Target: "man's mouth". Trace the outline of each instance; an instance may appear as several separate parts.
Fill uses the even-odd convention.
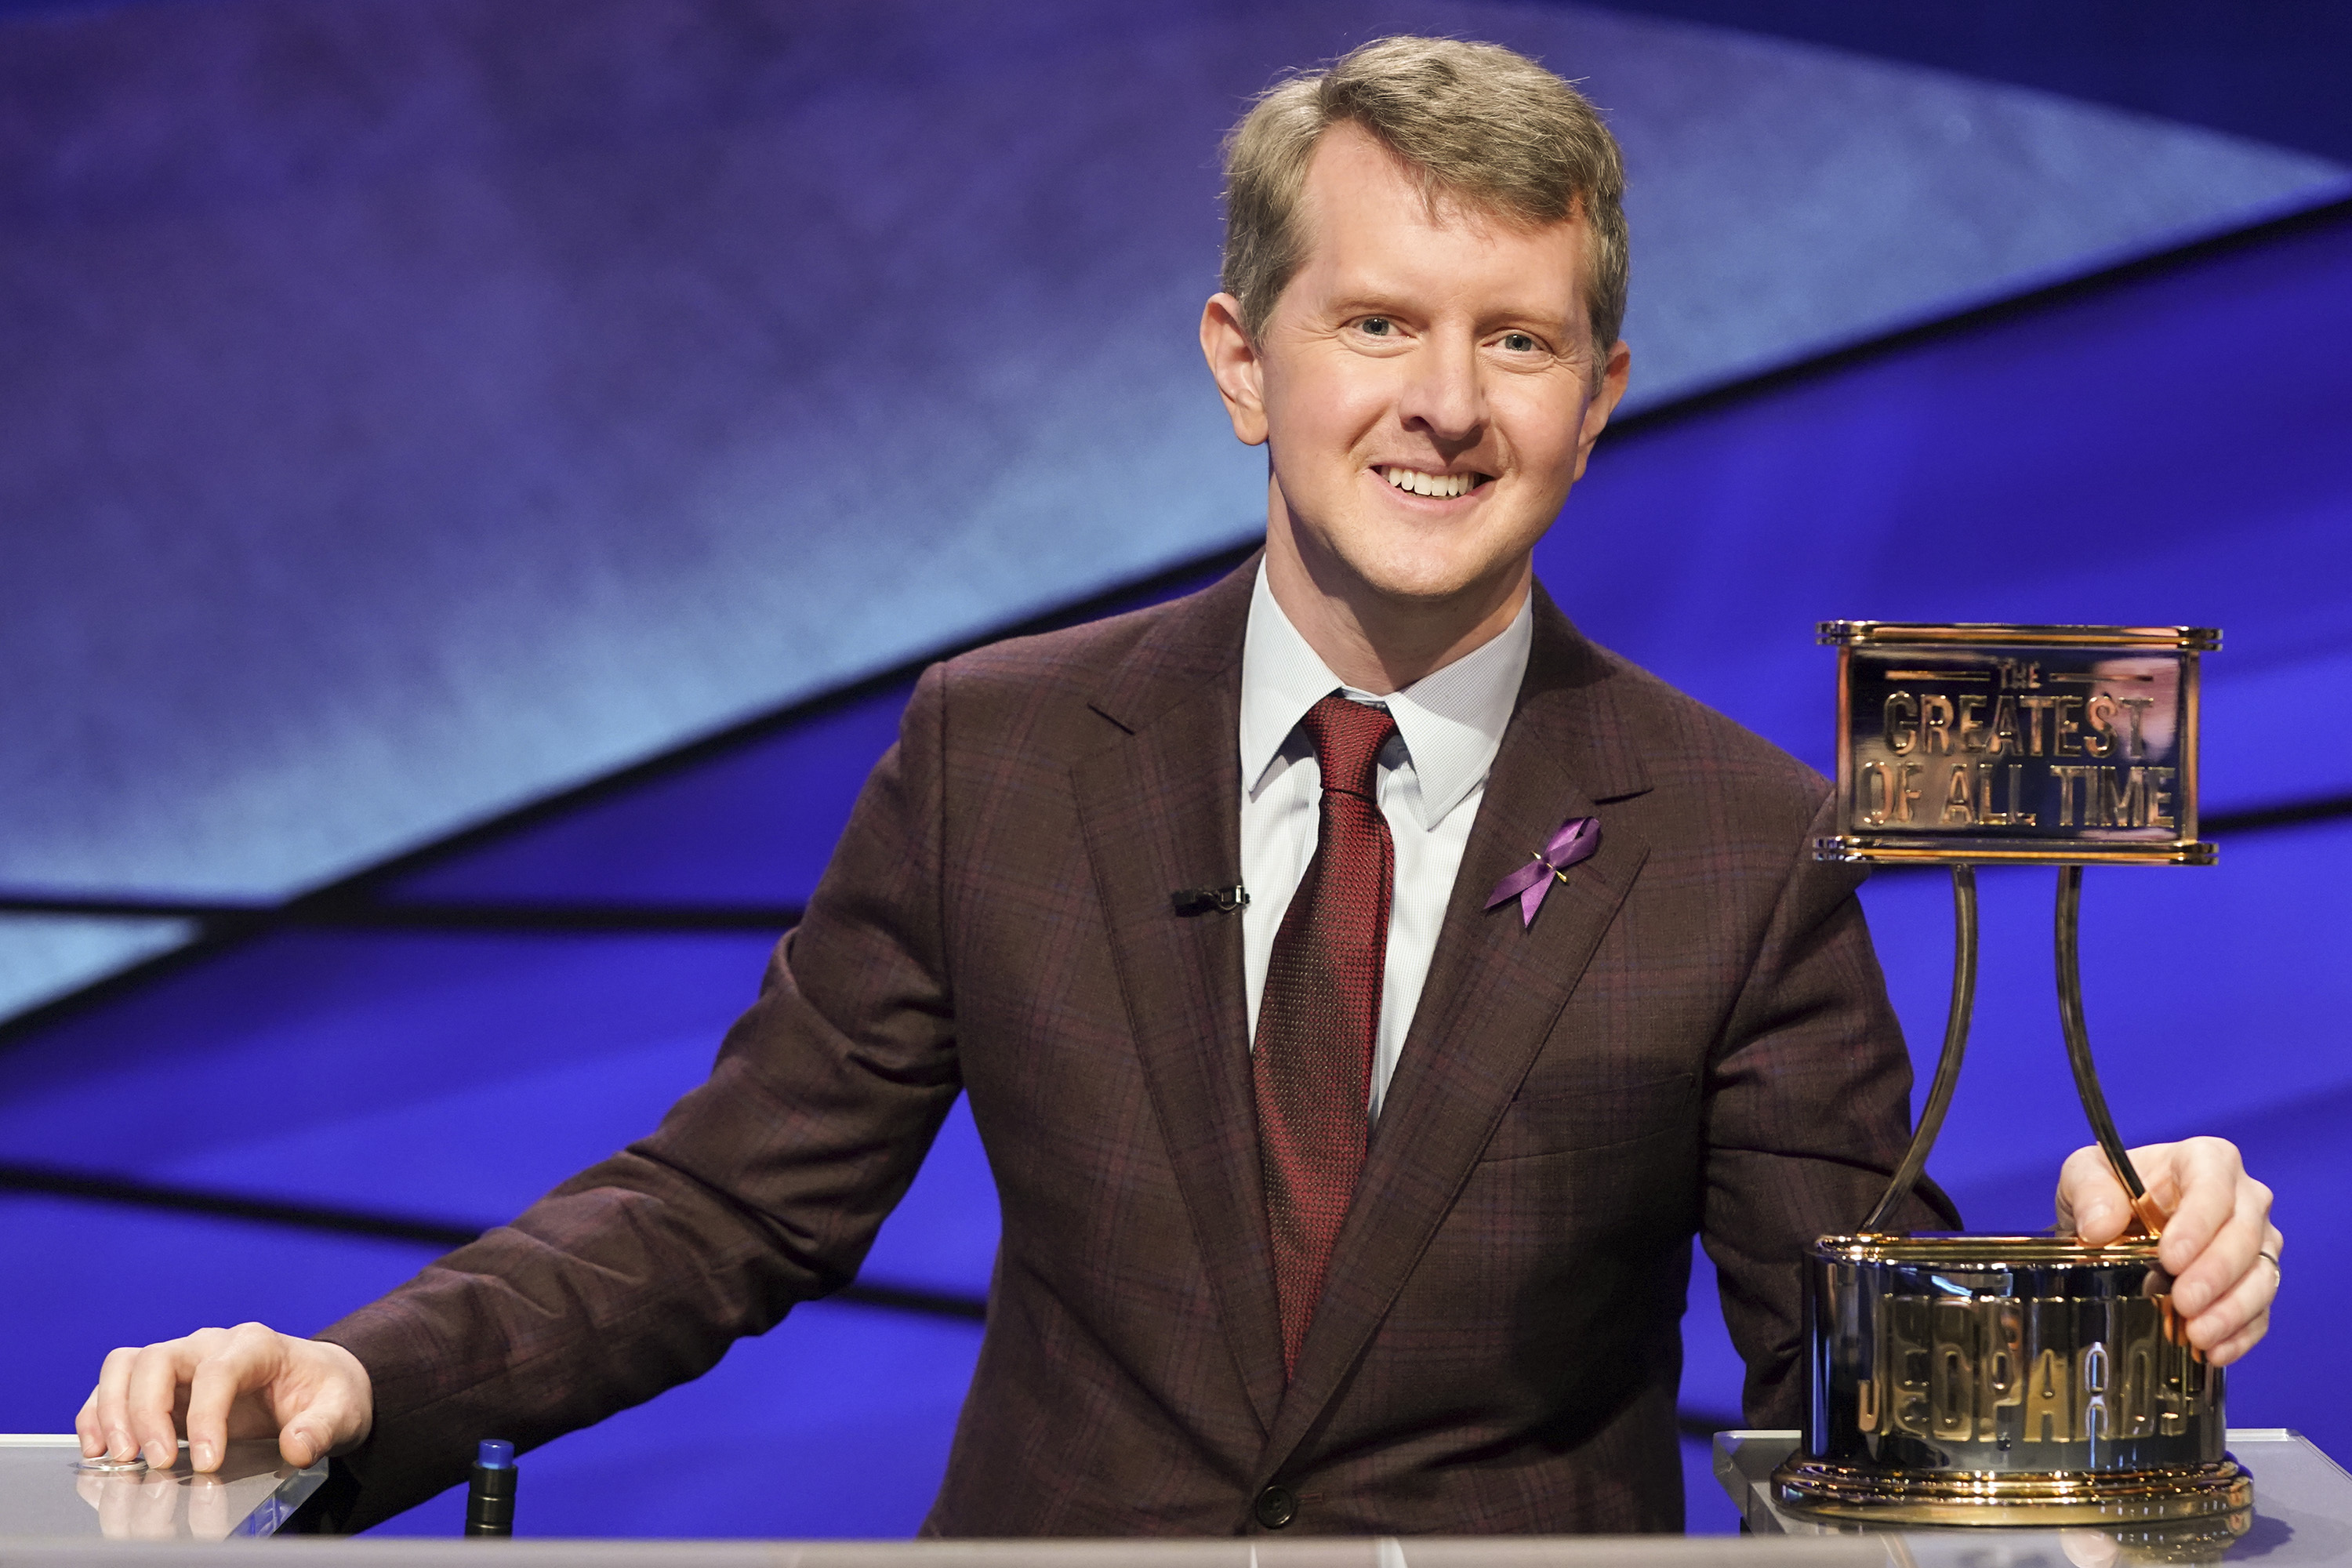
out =
[[[1410,493],[1435,499],[1459,498],[1490,480],[1490,476],[1473,472],[1458,473],[1436,473],[1394,465],[1377,466],[1377,471],[1393,487]]]

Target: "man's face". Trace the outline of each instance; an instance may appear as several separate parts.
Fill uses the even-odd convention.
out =
[[[1579,219],[1531,230],[1441,203],[1433,219],[1416,180],[1368,132],[1343,123],[1325,134],[1308,168],[1301,211],[1307,252],[1253,346],[1232,328],[1222,362],[1212,328],[1220,306],[1213,300],[1203,336],[1241,439],[1270,445],[1269,549],[1292,550],[1320,589],[1355,599],[1362,590],[1399,609],[1512,595],[1528,574],[1532,548],[1557,514],[1623,387],[1626,358],[1620,345],[1597,384],[1584,293],[1587,235]]]

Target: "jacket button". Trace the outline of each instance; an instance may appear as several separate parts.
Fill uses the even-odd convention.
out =
[[[1254,1506],[1255,1516],[1259,1524],[1270,1530],[1284,1528],[1294,1521],[1297,1512],[1297,1500],[1290,1490],[1279,1485],[1269,1485],[1258,1494]]]

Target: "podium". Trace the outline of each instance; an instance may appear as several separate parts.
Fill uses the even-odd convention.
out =
[[[298,1470],[278,1462],[274,1442],[236,1442],[217,1479],[194,1477],[184,1459],[168,1471],[98,1474],[79,1468],[79,1446],[70,1436],[0,1436],[0,1566],[21,1568],[1742,1568],[1743,1564],[1822,1568],[2112,1568],[2155,1562],[2255,1562],[2271,1568],[2352,1562],[2352,1479],[2307,1441],[2284,1429],[2239,1429],[2228,1433],[2230,1447],[2263,1469],[2255,1519],[2246,1533],[2183,1552],[2175,1543],[2142,1542],[2132,1530],[1937,1529],[1827,1524],[1779,1509],[1771,1494],[1770,1472],[1800,1442],[1795,1430],[1717,1433],[1715,1474],[1741,1508],[1750,1533],[1743,1536],[1394,1538],[1262,1536],[1180,1540],[878,1541],[439,1540],[266,1540],[325,1479],[325,1465]]]
[[[327,1479],[325,1461],[300,1470],[283,1463],[275,1440],[232,1440],[219,1471],[201,1478],[191,1469],[184,1445],[172,1469],[88,1468],[82,1461],[79,1440],[71,1435],[0,1435],[0,1557],[10,1541],[218,1542],[268,1536]]]

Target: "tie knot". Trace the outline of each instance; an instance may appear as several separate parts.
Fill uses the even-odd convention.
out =
[[[1375,766],[1379,753],[1397,728],[1392,715],[1384,708],[1375,708],[1336,694],[1321,699],[1300,721],[1315,747],[1324,787],[1349,791],[1377,798]]]

